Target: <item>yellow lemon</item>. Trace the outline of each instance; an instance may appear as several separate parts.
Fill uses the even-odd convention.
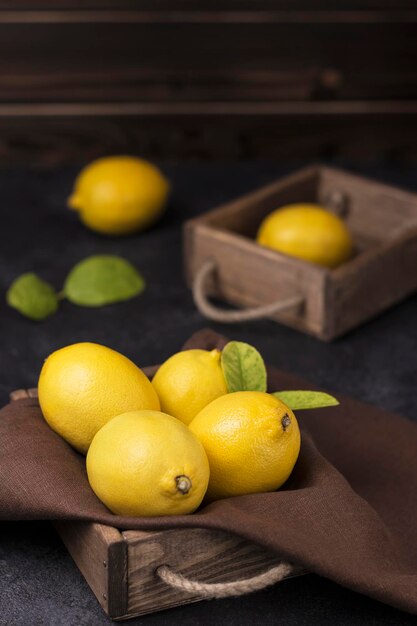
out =
[[[169,191],[169,185],[166,179],[156,167],[147,161],[137,158],[125,156],[116,156],[96,160],[83,169],[76,180],[73,192],[68,201],[69,207],[78,211],[81,221],[88,227],[103,234],[112,235],[122,235],[145,229],[158,218],[165,208]]]
[[[95,436],[87,454],[87,473],[91,487],[101,501],[115,514],[127,516],[152,516],[185,514],[193,512],[200,504],[205,494],[209,478],[209,464],[202,445],[186,426],[173,417],[161,412],[144,410],[125,413],[110,420]]]
[[[210,466],[210,478],[207,496],[212,499],[276,490],[289,478],[298,456],[300,447],[300,434],[297,421],[293,413],[283,402],[268,393],[246,391],[231,393],[215,400],[203,409],[189,425],[190,430],[198,437],[206,451]]]
[[[50,355],[45,362],[41,371],[38,387],[40,405],[44,416],[50,427],[80,452],[86,453],[95,434],[108,420],[125,411],[140,409],[150,409],[159,410],[160,404],[154,388],[143,372],[131,361],[121,354],[107,347],[92,343],[77,343],[58,350]]]
[[[271,213],[263,220],[257,235],[257,242],[262,245],[304,260],[331,268],[338,266],[351,256],[353,249],[353,244],[351,236],[344,222],[336,215],[317,205],[311,204],[295,204],[282,207]]]
[[[197,414],[203,408],[213,400],[227,393],[227,388],[220,362],[221,352],[217,350],[208,351],[197,349],[193,349],[176,353],[163,363],[155,375],[152,382],[160,400],[162,410],[188,424]]]

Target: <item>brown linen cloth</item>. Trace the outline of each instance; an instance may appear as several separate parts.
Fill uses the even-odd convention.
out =
[[[409,612],[417,613],[417,425],[400,417],[347,398],[341,398],[341,406],[330,409],[300,412],[298,416],[302,430],[301,453],[292,476],[279,492],[238,497],[212,503],[192,515],[160,518],[124,518],[112,515],[93,493],[86,478],[85,460],[46,425],[36,400],[28,399],[13,402],[0,411],[0,520],[66,519],[96,521],[123,529],[161,529],[171,527],[202,527],[226,530],[253,541],[275,552],[281,557],[349,588]],[[270,390],[312,388],[310,384],[282,371],[269,369]],[[202,331],[191,338],[186,347],[210,348],[223,345],[223,339],[211,331]]]

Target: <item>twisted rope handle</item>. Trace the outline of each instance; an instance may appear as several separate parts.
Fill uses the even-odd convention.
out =
[[[263,589],[282,580],[294,571],[292,566],[287,563],[280,563],[280,564],[254,577],[237,581],[224,583],[204,583],[188,579],[181,574],[170,569],[167,565],[163,565],[157,568],[156,573],[160,579],[173,588],[193,594],[197,594],[203,597],[210,598],[220,598],[243,595]]]
[[[216,270],[216,264],[214,260],[208,259],[202,265],[195,276],[192,288],[194,302],[199,311],[206,317],[211,320],[226,323],[233,323],[252,320],[256,320],[268,317],[279,312],[283,312],[294,307],[303,304],[304,298],[300,295],[289,296],[285,299],[274,302],[269,304],[237,311],[231,311],[219,308],[214,305],[207,299],[206,290],[206,284],[208,277]]]

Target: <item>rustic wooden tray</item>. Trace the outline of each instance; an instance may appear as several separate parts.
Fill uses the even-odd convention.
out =
[[[279,580],[307,573],[302,568],[283,563],[277,555],[269,552],[259,546],[230,533],[208,529],[173,529],[161,531],[139,531],[135,530],[121,531],[116,528],[96,523],[68,521],[54,522],[55,528],[106,614],[114,620],[122,620],[206,599],[209,594],[197,591],[174,588],[161,579],[157,571],[163,566],[168,566],[169,570],[199,584],[229,583],[254,578],[282,565],[282,570],[275,579]],[[37,397],[37,389],[19,389],[10,394],[11,401],[29,397]],[[158,367],[142,368],[149,377]],[[267,585],[259,584],[258,588]]]
[[[176,529],[156,532],[120,531],[115,528],[98,524],[67,522],[58,522],[55,527],[75,562],[107,615],[115,620],[122,620],[206,599],[204,595],[172,588],[158,577],[157,570],[163,565],[168,565],[171,570],[180,573],[190,579],[205,583],[229,582],[252,577],[264,572],[280,563],[277,557],[256,545],[225,532],[201,529]],[[297,575],[293,570],[291,576]]]
[[[217,308],[206,298],[209,294],[241,307],[256,307],[245,311],[246,319],[252,319],[262,315],[326,340],[336,338],[417,290],[417,195],[338,170],[320,166],[312,166],[187,222],[184,233],[184,256],[187,281],[194,291],[195,300],[202,313],[213,320],[234,322],[242,318],[241,312],[225,311]],[[295,202],[318,202],[341,215],[345,220],[354,238],[355,252],[353,258],[338,268],[330,270],[257,245],[254,238],[261,221],[268,213],[282,205]]]

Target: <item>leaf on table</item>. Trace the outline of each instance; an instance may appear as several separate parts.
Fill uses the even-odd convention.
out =
[[[7,304],[17,310],[23,315],[35,321],[40,321],[45,319],[56,312],[58,308],[58,300],[57,295],[54,289],[51,285],[40,278],[34,273],[25,273],[20,276],[12,283],[7,292],[6,297]]]
[[[262,357],[256,349],[247,343],[235,341],[228,342],[222,352],[221,363],[227,386],[229,392],[244,391],[257,391],[266,392],[267,386],[267,375],[265,365]]]
[[[339,403],[337,399],[330,395],[323,392],[297,390],[299,391],[280,391],[272,394],[286,404],[290,409],[295,410],[308,409],[323,408],[338,405]]]
[[[66,298],[74,304],[89,307],[97,307],[130,299],[140,294],[145,289],[145,281],[133,265],[123,258],[112,255],[95,255],[87,258],[75,265],[66,279],[63,292]]]

